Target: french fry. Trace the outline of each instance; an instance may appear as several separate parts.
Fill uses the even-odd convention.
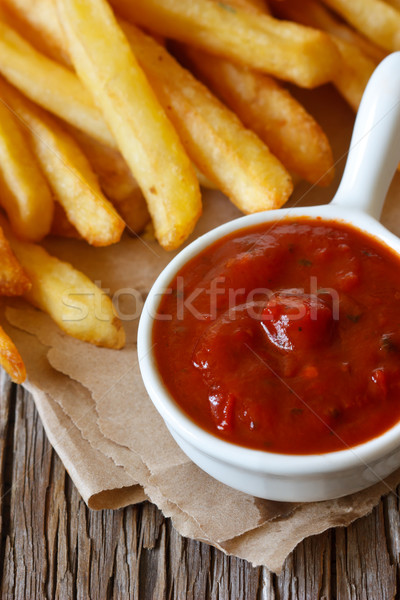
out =
[[[69,238],[76,239],[82,239],[82,238],[74,226],[70,222],[68,218],[64,209],[58,201],[55,201],[54,206],[54,211],[52,224],[51,229],[49,235],[59,237]]]
[[[237,64],[187,48],[186,55],[203,81],[236,113],[246,127],[254,131],[268,146],[274,155],[278,157],[285,167],[310,182],[325,185],[331,183],[334,173],[332,152],[327,137],[313,118],[291,94],[270,77],[250,71]]]
[[[194,167],[198,181],[201,187],[208,189],[218,189],[217,185],[210,181],[211,180],[207,177],[194,165]]]
[[[51,85],[51,78],[48,83],[43,81],[42,95],[38,89],[38,95],[35,100],[54,114],[63,118],[72,126],[73,136],[77,138],[99,179],[100,185],[106,195],[110,199],[130,230],[136,233],[140,233],[150,218],[142,193],[125,162],[116,149],[114,139],[109,136],[107,140],[102,133],[107,129],[104,122],[97,139],[93,138],[92,120],[86,121],[85,116],[88,107],[84,102],[81,106],[74,90],[81,87],[81,98],[86,96],[84,88],[73,74],[76,83],[71,88],[67,85],[55,86],[51,88],[51,93],[47,102],[43,102],[48,85]],[[40,0],[41,4],[46,7],[46,11],[40,11],[35,16],[38,32],[42,31],[44,37],[46,30],[46,23],[41,22],[40,17],[45,21],[47,13],[54,9],[52,0]],[[195,167],[197,178],[202,186],[214,190],[217,186],[211,181]],[[58,108],[65,103],[75,107],[75,111],[68,113]],[[28,69],[24,74],[28,79],[23,83],[30,87],[29,76],[34,77],[35,73],[33,69]],[[64,40],[58,36],[57,30],[53,30],[53,35],[57,37],[58,46],[62,49]],[[27,0],[14,0],[21,8]],[[41,81],[32,81],[32,86],[40,87]],[[57,227],[54,222],[52,229],[57,232]],[[79,122],[81,130],[74,127]],[[62,227],[62,232],[72,228]],[[51,23],[54,19],[56,12],[50,18]],[[19,87],[25,92],[24,87]],[[99,120],[103,119],[98,115]]]
[[[0,296],[18,296],[23,294],[30,289],[31,285],[29,279],[18,262],[10,247],[10,246],[1,228],[0,229]]]
[[[124,346],[125,340],[125,334],[119,319],[115,316],[111,299],[107,296],[85,275],[76,269],[70,264],[62,261],[48,254],[41,246],[18,240],[11,232],[4,218],[0,216],[0,223],[15,255],[27,274],[32,284],[31,289],[25,292],[24,297],[33,305],[49,314],[52,318],[65,333],[83,341],[89,342],[95,345],[118,349]]]
[[[254,14],[270,14],[267,4],[264,0],[227,0],[226,4],[233,7],[245,10]],[[215,0],[213,1],[219,1]]]
[[[340,93],[354,110],[357,111],[365,88],[377,65],[375,61],[364,54],[358,47],[339,38],[335,38],[335,42],[342,56],[342,62],[343,66],[341,72],[335,77],[334,84]]]
[[[71,132],[84,152],[98,178],[100,186],[107,197],[112,203],[117,211],[122,217],[129,231],[137,234],[141,233],[149,221],[150,217],[145,199],[125,160],[119,152],[98,142],[80,131],[75,130]]]
[[[14,230],[19,237],[33,241],[41,240],[49,231],[51,225],[53,210],[53,199],[49,188],[37,161],[27,145],[27,141],[21,128],[18,120],[4,101],[0,98],[0,180],[2,184],[0,190],[0,203],[6,211]]]
[[[10,338],[5,332],[1,326],[0,329],[0,364],[9,375],[14,383],[22,384],[26,378],[26,370],[22,359],[16,347]]]
[[[350,44],[357,46],[366,56],[375,61],[376,64],[385,58],[387,52],[372,42],[345,23],[317,0],[304,0],[300,3],[296,0],[272,0],[272,6],[275,12],[280,16],[294,21],[310,27],[320,29],[331,35],[333,40],[340,39]]]
[[[322,1],[339,14],[358,31],[362,33],[373,42],[390,52],[400,50],[400,12],[382,0],[349,0],[324,0]]]
[[[124,223],[108,200],[103,196],[96,178],[86,158],[72,137],[64,131],[52,117],[31,103],[2,79],[0,79],[0,95],[7,100],[27,129],[27,133],[30,143],[56,197],[65,210],[68,218],[82,237],[94,246],[105,246],[119,241],[124,228]]]
[[[147,201],[154,225],[157,239],[165,249],[176,249],[190,234],[201,213],[201,200],[199,186],[192,166],[173,127],[167,118],[118,25],[111,10],[105,0],[57,0],[60,18],[67,37],[71,56],[78,74],[95,98],[125,158],[140,186]]]
[[[6,23],[0,19],[0,71],[7,80],[34,102],[53,113],[102,142],[109,145],[114,146],[115,142],[99,111],[95,106],[91,97],[73,72],[39,52]]]
[[[324,7],[312,0],[303,0],[301,7],[296,0],[280,0],[274,3],[274,7],[281,16],[295,20],[307,25],[317,27],[326,27],[333,40],[342,56],[342,65],[334,79],[334,84],[340,93],[355,111],[357,110],[367,83],[377,65],[377,60],[372,58],[364,52],[359,41],[359,36],[354,37],[352,30],[344,25],[337,23]]]
[[[243,64],[251,68],[265,72],[305,87],[314,87],[331,80],[341,62],[336,49],[326,34],[292,23],[279,21],[267,15],[253,14],[224,3],[211,0],[137,0],[112,0],[111,4],[127,19],[161,35],[175,39]]]
[[[186,70],[181,67],[163,47],[132,25],[125,23],[121,23],[128,40],[147,75],[162,104],[166,109],[181,138],[190,157],[203,174],[216,184],[242,211],[247,213],[279,207],[286,202],[292,190],[292,183],[289,175],[282,165],[253,132],[246,130],[236,116],[223,105],[199,82]]]
[[[63,33],[52,0],[2,0],[2,5],[3,11],[1,16],[25,38],[38,49],[51,58],[68,66],[72,65],[63,38]]]
[[[77,137],[99,179],[100,184],[105,194],[111,201],[124,220],[131,232],[140,233],[150,218],[147,207],[144,202],[143,195],[129,168],[116,149],[114,139],[109,135],[107,140],[102,133],[108,129],[104,122],[100,130],[100,141],[90,136],[93,134],[92,120],[86,121],[87,103],[80,104],[78,97],[86,98],[86,93],[82,85],[76,76],[70,72],[69,76],[75,77],[74,86],[64,85],[51,87],[51,93],[46,102],[42,102],[48,88],[52,83],[51,78],[48,83],[44,81],[32,80],[32,87],[37,86],[35,99],[50,111],[66,120],[71,125],[74,137]],[[200,184],[204,187],[213,189],[217,186],[196,169],[196,174]],[[27,69],[23,74],[28,78],[22,81],[31,89],[29,77],[35,78],[35,69]],[[59,111],[65,102],[76,109],[70,113],[66,111]],[[51,0],[40,0],[50,10],[53,6]],[[74,93],[80,86],[82,94]],[[52,227],[53,231],[57,231],[57,227],[54,222]],[[81,130],[74,127],[78,122],[81,126]],[[94,118],[103,119],[100,115],[94,115]],[[62,231],[66,232],[69,228],[62,227]],[[40,85],[47,86],[42,89],[40,94]],[[60,46],[62,46],[62,40],[58,39]],[[24,87],[18,86],[24,91]]]
[[[398,10],[400,10],[400,0],[385,0],[386,2]]]
[[[131,230],[138,233],[142,230],[148,219],[147,210],[143,207],[143,203],[141,199],[141,193],[134,179],[129,175],[126,177],[122,176],[122,182],[109,174],[110,169],[108,167],[105,173],[102,173],[102,167],[99,168],[99,161],[95,158],[96,150],[93,150],[94,145],[89,142],[91,132],[90,128],[86,128],[86,132],[89,136],[85,145],[84,140],[85,136],[77,132],[80,130],[75,130],[74,135],[78,135],[78,141],[84,145],[84,150],[100,180],[100,184],[103,190],[113,203]],[[58,96],[53,107],[51,102],[47,107],[56,114],[60,114],[57,108],[58,104],[66,102],[71,104],[75,100],[71,97],[68,87],[63,87],[60,94],[60,88],[54,87],[51,92]],[[107,148],[103,151],[99,145],[99,154],[103,154],[107,157],[106,160],[101,159],[102,165],[110,164],[115,166],[115,160],[111,157],[117,155]],[[217,188],[216,183],[211,181],[202,173],[197,170],[196,174],[202,186],[209,188]],[[114,141],[108,139],[107,146],[114,146]],[[85,122],[82,118],[83,130],[85,130]],[[76,79],[75,83],[79,86],[80,82]],[[130,187],[129,179],[134,182]],[[131,187],[131,192],[127,193],[128,188]],[[41,0],[41,2],[49,2],[49,0]],[[69,119],[69,123],[73,122],[73,119]],[[82,112],[86,109],[83,105]],[[89,146],[92,145],[92,152]]]

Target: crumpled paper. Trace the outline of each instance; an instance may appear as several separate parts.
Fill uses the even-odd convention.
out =
[[[383,495],[400,483],[400,470],[386,480],[352,496],[325,502],[298,504],[262,500],[234,490],[216,481],[196,467],[176,445],[146,393],[139,372],[136,347],[138,319],[144,299],[157,275],[175,254],[164,252],[157,243],[127,236],[119,244],[108,248],[92,248],[77,240],[52,239],[45,243],[50,252],[80,269],[114,297],[127,334],[127,346],[120,351],[94,347],[74,339],[61,332],[48,316],[21,302],[8,302],[4,310],[3,324],[22,354],[28,373],[27,389],[32,393],[48,436],[85,501],[92,509],[117,508],[147,499],[156,503],[181,534],[207,542],[222,550],[278,572],[290,551],[306,536],[316,534],[330,527],[344,525],[369,512]],[[351,134],[353,115],[328,86],[309,96],[304,91],[304,98],[333,141],[334,155],[338,159],[336,184],[323,190],[302,183],[297,186],[290,205],[322,204],[331,199],[338,184]],[[205,192],[204,213],[191,239],[221,223],[239,216],[238,211],[218,192]],[[382,221],[395,233],[400,234],[400,178],[397,174],[390,190]]]

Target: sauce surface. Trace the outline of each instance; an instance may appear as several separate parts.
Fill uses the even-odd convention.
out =
[[[285,220],[245,229],[222,238],[184,266],[161,299],[153,330],[154,351],[159,371],[166,386],[175,400],[191,419],[206,430],[227,441],[251,448],[290,454],[322,453],[344,449],[376,437],[400,420],[400,259],[388,248],[373,238],[346,225],[326,221],[303,218],[295,221]]]

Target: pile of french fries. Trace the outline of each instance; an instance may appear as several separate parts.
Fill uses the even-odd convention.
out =
[[[310,89],[330,81],[356,111],[366,84],[377,63],[389,52],[400,49],[400,0],[270,0],[223,0],[45,0],[1,0],[0,13],[0,207],[0,296],[23,296],[29,303],[48,313],[66,333],[84,341],[110,348],[122,348],[126,337],[109,298],[104,299],[95,284],[69,264],[50,255],[38,242],[49,235],[79,238],[96,247],[118,243],[125,228],[138,236],[151,221],[156,239],[167,250],[178,248],[189,236],[202,212],[200,185],[221,190],[244,213],[280,208],[288,199],[293,189],[292,174],[317,185],[329,185],[333,176],[333,158],[328,139],[316,121],[285,87],[283,81]],[[0,328],[0,362],[15,382],[22,382],[26,376],[24,364],[11,339]],[[67,294],[90,299],[84,319],[74,319],[73,308],[63,301]],[[96,319],[91,307],[97,295],[102,304],[102,320]]]

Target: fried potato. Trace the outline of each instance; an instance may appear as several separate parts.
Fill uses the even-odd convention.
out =
[[[339,74],[335,77],[334,84],[340,93],[355,111],[357,111],[366,86],[376,67],[377,63],[372,59],[366,56],[358,47],[339,38],[334,38],[342,57],[343,67]]]
[[[29,279],[23,270],[12,251],[8,242],[1,228],[0,229],[0,296],[17,296],[22,295],[32,287]]]
[[[96,108],[90,95],[85,89],[73,72],[39,52],[6,23],[0,19],[0,71],[9,82],[13,84],[31,100],[102,142],[114,146],[115,142],[101,115],[100,111]]]
[[[127,19],[161,35],[175,39],[246,65],[254,69],[269,73],[304,87],[313,87],[331,80],[339,66],[340,58],[334,45],[325,33],[291,23],[279,21],[267,15],[253,14],[225,3],[208,0],[137,0],[112,0],[111,4]]]
[[[37,161],[28,146],[19,121],[14,115],[5,101],[0,98],[0,203],[6,211],[16,234],[23,239],[34,241],[42,239],[50,230],[53,212],[53,199],[49,188]]]
[[[18,240],[11,232],[4,218],[0,216],[0,224],[3,228],[13,251],[27,274],[32,284],[31,289],[25,292],[24,297],[33,305],[49,314],[62,330],[76,338],[100,346],[118,349],[124,346],[125,340],[125,333],[119,320],[115,315],[111,299],[107,296],[85,275],[76,269],[70,264],[62,261],[48,254],[45,249],[38,245]]]
[[[217,185],[210,181],[211,180],[207,177],[194,165],[194,167],[198,181],[201,187],[208,189],[218,189]]]
[[[71,56],[78,74],[93,95],[117,141],[118,145],[140,186],[147,201],[154,225],[157,239],[165,249],[176,249],[190,234],[201,213],[200,189],[193,169],[176,132],[166,116],[105,0],[57,0],[60,17],[68,40]]]
[[[210,93],[208,89],[193,77],[190,72],[182,68],[164,48],[130,24],[122,23],[124,32],[161,102],[178,132],[190,157],[202,173],[218,186],[242,211],[247,213],[279,207],[286,201],[292,190],[292,183],[289,175],[277,158],[270,153],[268,149],[253,132],[245,129],[239,119]]]
[[[279,15],[295,20],[307,25],[317,27],[326,27],[342,56],[342,65],[334,79],[334,84],[340,93],[355,111],[357,110],[367,83],[379,61],[364,53],[359,42],[359,36],[354,37],[352,30],[336,21],[325,8],[312,0],[303,0],[301,7],[296,0],[280,0],[274,4]]]
[[[236,113],[246,127],[254,131],[268,146],[274,155],[278,157],[285,167],[312,183],[327,185],[331,183],[334,173],[332,152],[327,137],[313,118],[291,94],[270,77],[250,71],[234,63],[215,57],[211,57],[197,50],[187,49],[186,54],[202,79],[217,95],[228,106]]]
[[[241,9],[245,10],[254,14],[261,14],[259,13],[267,14],[271,14],[266,3],[264,0],[228,0],[224,3],[232,7]],[[218,0],[213,1],[218,2]]]
[[[100,186],[107,197],[121,216],[130,232],[140,234],[150,219],[146,202],[138,184],[121,154],[117,151],[100,143],[79,131],[75,130],[70,133],[75,137],[85,154],[98,178]]]
[[[103,196],[96,178],[86,158],[72,137],[67,134],[52,117],[31,103],[3,80],[0,78],[0,95],[7,100],[26,127],[30,143],[56,197],[65,210],[68,219],[74,226],[82,237],[92,245],[97,246],[105,246],[119,241],[124,228],[124,223],[108,200]]]
[[[317,0],[304,0],[300,3],[296,0],[272,0],[272,6],[275,12],[281,17],[298,22],[304,25],[320,29],[331,35],[333,40],[338,38],[352,45],[358,46],[361,51],[368,57],[376,62],[380,62],[387,54],[387,52],[369,40],[364,36],[358,33],[335,15]]]
[[[63,207],[59,203],[58,201],[55,201],[54,206],[54,210],[53,219],[49,235],[53,236],[76,239],[82,239],[82,237],[75,228],[70,222]]]
[[[400,0],[385,0],[385,2],[389,4],[398,10],[400,10]]]
[[[22,359],[16,347],[10,338],[5,332],[1,326],[0,329],[0,364],[9,375],[14,383],[22,384],[26,378],[26,370]]]
[[[1,16],[12,26],[26,39],[42,52],[51,58],[66,65],[71,66],[70,60],[63,37],[63,33],[52,0],[2,0],[3,12]]]
[[[321,0],[326,4],[341,15],[344,19],[373,42],[390,52],[400,50],[400,11],[387,4],[382,0],[349,0]]]
[[[72,135],[77,138],[99,179],[100,186],[105,194],[111,201],[131,232],[140,233],[149,221],[150,217],[143,195],[127,164],[117,150],[112,136],[102,142],[92,137],[92,120],[86,121],[84,116],[88,106],[84,103],[79,105],[78,95],[74,91],[80,87],[82,92],[80,96],[85,99],[86,93],[81,83],[74,74],[69,73],[75,80],[74,86],[55,86],[51,89],[52,94],[46,103],[42,103],[49,111],[67,120],[71,127]],[[52,233],[60,230],[60,235],[67,235],[73,232],[75,228],[64,226],[58,227],[56,220],[53,220]],[[214,189],[216,186],[196,169],[196,174],[200,184],[204,187]],[[75,105],[76,113],[81,113],[77,120],[76,114],[63,111],[62,115],[59,107],[65,103]],[[40,98],[46,97],[47,82],[35,80],[31,85],[44,86],[41,93],[37,99],[40,104]],[[50,10],[53,5],[51,0],[40,0]],[[104,138],[101,132],[107,129],[103,120],[103,126],[100,130],[100,138]],[[72,126],[79,121],[82,130]],[[35,74],[28,70],[28,77]],[[15,0],[20,4],[26,0]],[[58,39],[59,44],[62,48],[62,40]],[[98,115],[99,121],[103,118]]]

